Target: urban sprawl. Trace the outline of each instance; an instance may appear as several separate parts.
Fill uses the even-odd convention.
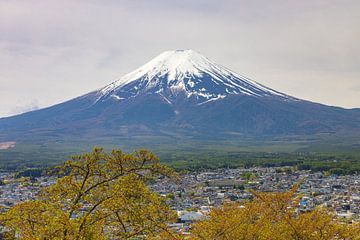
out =
[[[318,206],[324,206],[334,211],[337,217],[342,218],[350,222],[360,220],[360,175],[332,175],[320,172],[301,171],[291,168],[250,168],[206,170],[195,172],[191,172],[181,175],[180,180],[176,181],[171,179],[163,178],[150,185],[151,189],[166,197],[169,205],[178,213],[178,223],[172,225],[172,227],[183,233],[187,232],[192,222],[204,218],[213,207],[217,207],[226,202],[247,200],[254,197],[250,190],[265,192],[281,192],[290,190],[295,184],[301,182],[298,192],[301,197],[298,207],[298,211],[309,211]],[[0,176],[0,203],[3,211],[22,201],[35,199],[41,188],[56,183],[56,178],[52,176],[34,178],[30,180],[26,178],[15,178],[15,173],[3,172]]]

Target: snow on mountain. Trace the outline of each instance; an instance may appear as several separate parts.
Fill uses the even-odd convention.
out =
[[[233,94],[240,95],[240,94],[257,97],[272,96],[286,100],[296,100],[294,98],[264,86],[241,75],[235,73],[215,63],[193,50],[177,50],[173,51],[167,51],[162,53],[141,67],[99,90],[97,96],[97,101],[104,101],[110,98],[114,100],[119,101],[137,96],[143,94],[159,94],[170,104],[179,96],[185,96],[186,98],[195,97],[198,104],[202,104],[224,98],[229,95]]]

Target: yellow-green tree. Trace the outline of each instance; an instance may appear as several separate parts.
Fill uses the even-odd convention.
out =
[[[347,224],[334,220],[334,216],[330,212],[320,208],[304,213],[299,213],[296,206],[298,205],[300,197],[296,193],[298,186],[297,184],[291,191],[283,193],[260,193],[252,192],[255,196],[254,200],[243,203],[228,203],[219,208],[212,210],[207,219],[194,224],[193,229],[193,239],[220,240],[230,239],[243,240],[288,240],[292,239],[297,240],[336,240],[340,239],[347,240],[356,240],[360,239],[360,224]]]
[[[2,225],[6,227],[8,231],[6,238],[11,239],[67,239],[71,240],[112,239],[130,239],[155,238],[159,237],[171,239],[175,238],[172,232],[168,230],[167,224],[177,218],[165,203],[163,199],[147,187],[147,181],[160,176],[174,176],[174,172],[159,163],[158,158],[153,154],[145,150],[137,151],[131,154],[126,154],[118,150],[114,150],[109,154],[97,147],[93,152],[74,157],[63,165],[60,172],[61,176],[54,185],[43,189],[37,201],[29,201],[18,204],[1,217]]]

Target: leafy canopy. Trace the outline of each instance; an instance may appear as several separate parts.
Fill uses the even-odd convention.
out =
[[[243,203],[228,203],[219,208],[213,209],[207,219],[196,223],[193,227],[193,239],[216,240],[234,239],[241,240],[287,240],[291,239],[296,240],[336,240],[340,239],[347,240],[360,240],[360,223],[348,224],[342,223],[334,219],[334,217],[330,212],[320,208],[308,212],[302,213],[298,212],[297,207],[301,198],[296,192],[298,184],[290,191],[282,193],[262,193],[252,192],[255,196],[254,200]]]
[[[113,150],[110,155],[100,148],[95,148],[92,152],[77,156],[68,161],[57,172],[62,175],[54,185],[44,188],[37,201],[29,201],[18,204],[9,210],[2,218],[2,224],[8,229],[7,238],[11,239],[15,237],[22,239],[88,239],[130,239],[135,237],[140,238],[155,238],[160,236],[169,238],[173,238],[172,234],[167,228],[167,224],[176,218],[175,213],[167,206],[162,198],[148,188],[146,184],[149,180],[163,176],[174,177],[174,172],[168,168],[160,164],[158,158],[150,152],[145,150],[140,150],[130,154],[126,154],[118,150]]]

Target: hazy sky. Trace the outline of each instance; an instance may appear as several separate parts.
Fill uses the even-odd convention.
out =
[[[360,107],[360,0],[330,0],[250,0],[246,1],[238,0],[126,0],[122,1],[90,0],[85,1],[67,0],[22,0],[0,0],[0,116],[6,116],[58,103],[99,88],[145,63],[163,51],[175,49],[194,49],[216,62],[265,85],[294,96],[331,105],[347,107]]]

